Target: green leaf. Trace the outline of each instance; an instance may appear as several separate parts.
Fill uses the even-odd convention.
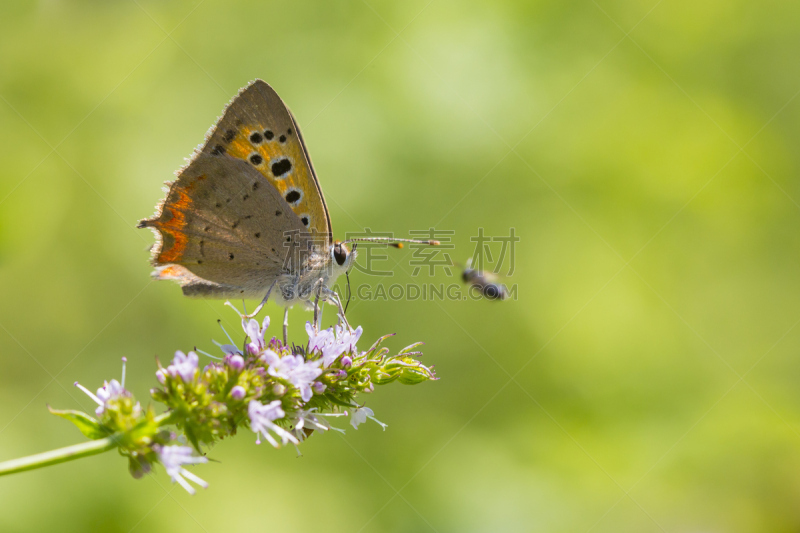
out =
[[[404,348],[400,351],[398,355],[408,354],[409,353],[419,346],[424,345],[424,342],[418,342]],[[416,352],[414,353],[418,353],[420,352]]]
[[[377,362],[382,362],[389,353],[389,348],[385,347],[381,347],[378,351],[370,356],[370,360]]]
[[[187,438],[192,445],[194,449],[198,452],[198,454],[202,455],[202,452],[200,448],[200,444],[194,432],[190,426],[186,426],[184,432]]]
[[[423,371],[416,369],[407,369],[402,372],[398,375],[398,380],[401,384],[410,385],[418,384],[431,379],[431,377]]]
[[[381,337],[374,343],[370,349],[366,351],[365,357],[368,358],[374,353],[383,341],[395,335],[393,332],[392,334],[388,334]]]
[[[352,407],[352,402],[347,401],[336,396],[331,394],[326,394],[325,397],[330,401],[335,404],[345,407]]]
[[[108,430],[92,417],[82,412],[74,410],[61,410],[53,409],[48,405],[49,411],[53,414],[61,417],[71,422],[87,437],[94,440],[100,439],[109,436],[112,432]]]

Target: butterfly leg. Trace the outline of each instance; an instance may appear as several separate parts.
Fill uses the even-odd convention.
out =
[[[286,307],[285,310],[284,314],[283,329],[283,342],[284,346],[288,346],[288,321],[289,307]]]
[[[317,288],[314,303],[314,311],[313,322],[312,324],[316,331],[319,332],[321,328],[322,316],[322,309],[319,304],[320,294],[321,291]],[[315,285],[320,286],[324,283],[324,279],[320,278]]]
[[[258,315],[258,314],[267,302],[272,290],[277,282],[276,279],[270,286],[265,296],[261,302],[256,308],[253,313],[249,314],[244,314],[242,318],[253,318]]]
[[[346,318],[341,300],[336,292],[323,286],[322,291],[326,299],[332,301],[338,308],[338,313],[339,319],[348,329],[352,330]]]

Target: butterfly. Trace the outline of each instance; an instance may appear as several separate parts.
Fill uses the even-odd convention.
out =
[[[439,242],[407,239],[367,238],[333,241],[329,214],[319,182],[295,118],[273,88],[261,80],[255,80],[238,93],[185,166],[177,172],[177,180],[167,183],[167,193],[153,217],[139,221],[138,228],[151,228],[157,236],[151,259],[156,279],[177,281],[185,296],[217,299],[246,298],[262,299],[260,305],[248,317],[256,316],[270,298],[286,309],[284,316],[284,340],[286,333],[289,307],[301,302],[316,310],[318,300],[334,303],[346,325],[341,299],[331,288],[337,278],[353,266],[356,255],[356,243],[351,251],[347,245],[356,241],[381,242],[401,247],[401,241],[435,245]]]
[[[469,259],[463,269],[462,276],[463,281],[471,286],[476,288],[479,294],[488,299],[493,300],[505,300],[509,298],[510,294],[507,287],[501,282],[495,274],[472,268],[472,260]]]

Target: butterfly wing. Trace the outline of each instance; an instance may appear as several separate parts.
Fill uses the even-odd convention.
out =
[[[212,155],[201,152],[179,174],[153,218],[141,221],[139,227],[152,227],[158,238],[152,257],[158,279],[173,279],[181,283],[187,295],[223,298],[232,296],[261,298],[277,276],[285,272],[295,272],[306,258],[311,248],[309,237],[302,235],[308,230],[291,209],[277,188],[271,186],[250,163],[224,154]]]
[[[273,89],[264,81],[256,80],[245,88],[232,101],[217,124],[211,129],[201,153],[218,156],[225,155],[245,161],[261,174],[280,194],[299,218],[304,227],[323,237],[329,246],[332,240],[330,220],[325,201],[299,129],[289,109]]]

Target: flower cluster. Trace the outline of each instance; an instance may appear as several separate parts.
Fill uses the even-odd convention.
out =
[[[94,393],[76,383],[98,406],[93,417],[78,411],[50,411],[71,421],[90,439],[113,438],[120,452],[129,458],[130,472],[137,478],[151,471],[153,464],[162,464],[172,480],[191,493],[195,491],[190,482],[205,488],[207,484],[184,466],[207,462],[204,451],[221,439],[235,435],[241,427],[256,433],[256,444],[264,440],[276,448],[290,443],[296,446],[316,432],[341,429],[332,426],[328,418],[349,415],[353,428],[370,419],[387,428],[374,417],[373,411],[356,400],[360,394],[374,392],[375,386],[397,381],[406,385],[436,379],[433,370],[417,360],[419,343],[411,345],[394,355],[381,345],[390,335],[379,338],[368,350],[360,351],[357,346],[362,334],[361,326],[354,330],[340,324],[323,331],[307,322],[308,344],[287,346],[277,338],[267,338],[270,321],[267,316],[260,324],[254,319],[241,319],[246,339],[242,346],[217,343],[223,353],[219,358],[197,351],[177,352],[166,368],[159,363],[156,377],[160,386],[151,390],[151,397],[168,409],[158,416],[152,407],[143,408],[125,388],[124,363],[122,380],[106,382]],[[202,367],[198,352],[215,360]]]

